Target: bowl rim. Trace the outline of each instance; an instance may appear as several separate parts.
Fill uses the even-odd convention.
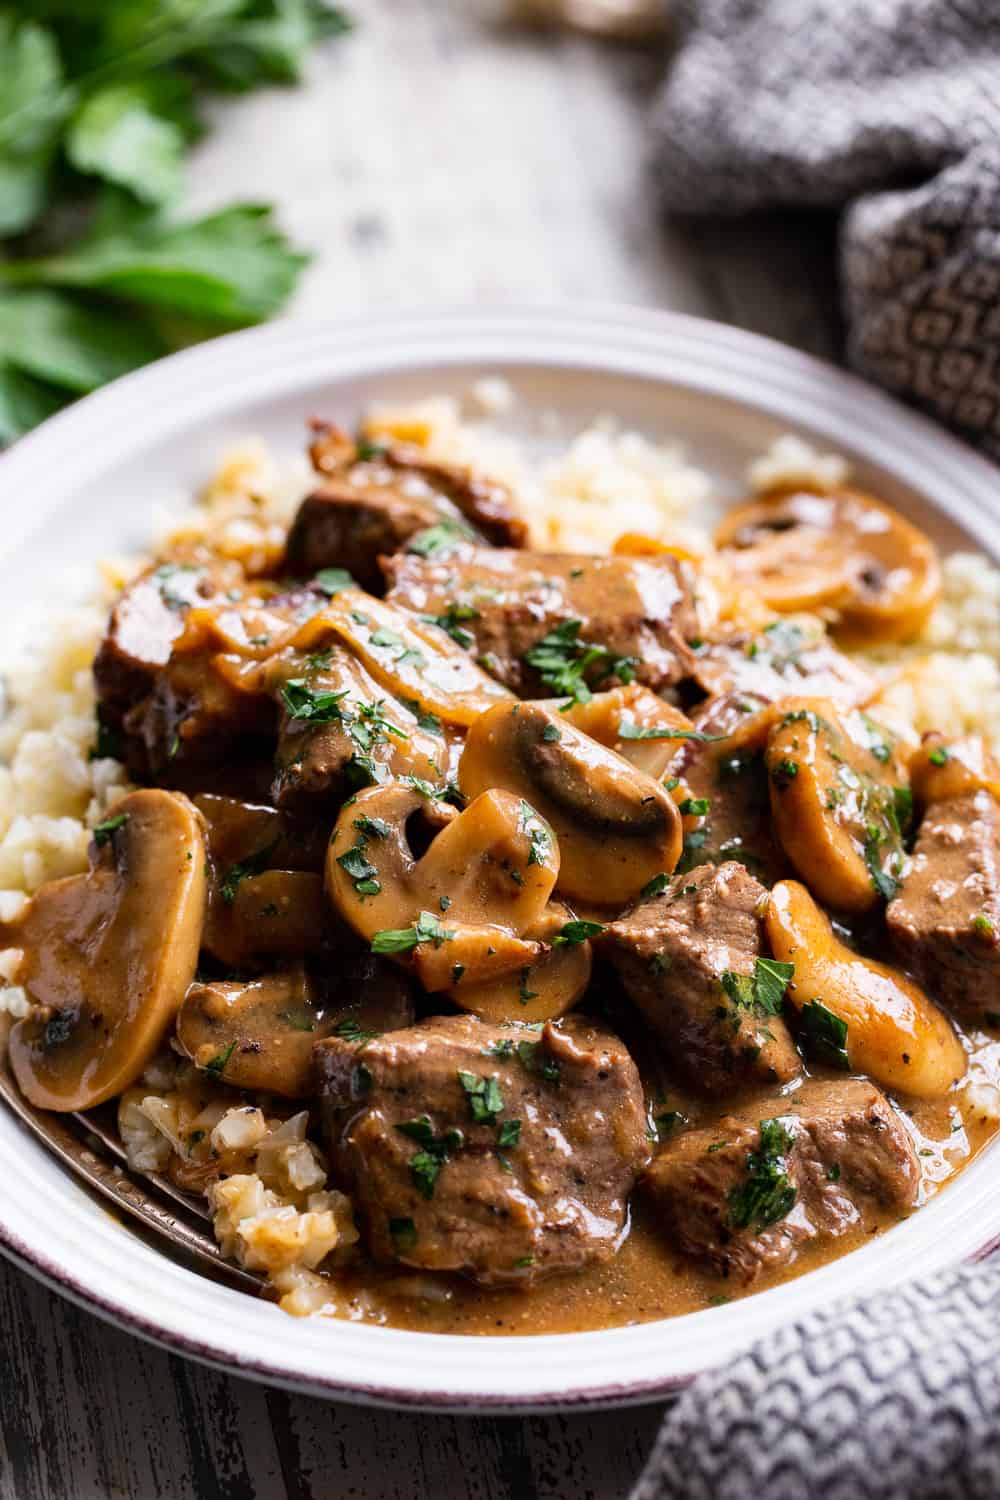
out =
[[[854,376],[767,338],[690,315],[603,303],[583,305],[424,309],[315,323],[283,321],[218,338],[129,374],[50,419],[0,457],[0,492],[65,496],[67,460],[73,460],[71,489],[78,488],[189,421],[265,399],[276,382],[287,395],[320,379],[334,384],[364,375],[416,373],[423,367],[535,366],[640,378],[731,401],[810,432],[885,469],[975,536],[984,549],[1000,556],[1000,504],[995,467],[940,428]],[[139,1336],[221,1369],[309,1393],[366,1403],[440,1411],[516,1411],[630,1404],[665,1397],[764,1332],[823,1303],[987,1253],[1000,1237],[1000,1202],[991,1208],[992,1148],[987,1148],[947,1189],[912,1218],[840,1261],[738,1303],[632,1328],[490,1339],[491,1362],[469,1357],[483,1340],[323,1321],[326,1361],[303,1325],[178,1265],[132,1236],[118,1237],[120,1278],[91,1266],[68,1230],[55,1255],[45,1215],[5,1196],[0,1202],[0,1250],[63,1295]],[[0,1118],[0,1161],[14,1152],[41,1151],[5,1110]],[[194,1282],[209,1298],[220,1328],[209,1335],[186,1307]],[[655,1330],[679,1330],[686,1354],[656,1344]],[[171,1294],[152,1295],[155,1265],[166,1264]],[[21,533],[16,517],[3,553],[15,550]],[[288,1329],[303,1331],[299,1357]],[[268,1311],[281,1321],[280,1329],[259,1317]]]

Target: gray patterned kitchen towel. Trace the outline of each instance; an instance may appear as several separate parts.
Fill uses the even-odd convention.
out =
[[[818,1313],[769,1337],[716,1373],[700,1378],[669,1412],[648,1465],[631,1500],[996,1500],[1000,1495],[1000,1263],[986,1266],[963,1266],[866,1301]]]
[[[850,360],[861,372],[927,410],[1000,459],[1000,0],[673,0],[675,55],[654,117],[658,173],[669,209],[682,213],[725,214],[786,205],[843,208],[840,252]]]

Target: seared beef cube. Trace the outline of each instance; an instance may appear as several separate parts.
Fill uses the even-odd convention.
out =
[[[635,678],[658,690],[676,683],[689,672],[692,656],[686,640],[697,628],[686,566],[671,557],[641,558],[562,554],[461,547],[455,554],[425,557],[405,552],[385,561],[391,603],[439,621],[461,642],[468,645],[487,671],[521,696],[564,696],[566,691],[550,671],[525,657],[558,630],[550,653],[554,671],[562,664],[576,672],[589,647],[600,648],[583,670],[588,684]]]
[[[356,1045],[336,1036],[317,1044],[315,1056],[337,1174],[359,1209],[368,1246],[379,1261],[397,1260],[429,1270],[462,1272],[484,1285],[528,1282],[554,1271],[571,1271],[614,1255],[625,1221],[627,1196],[648,1158],[643,1095],[638,1073],[622,1043],[609,1033],[574,1017],[542,1029],[488,1024],[464,1014],[439,1018]]]
[[[873,697],[878,685],[873,676],[844,654],[829,640],[821,623],[811,616],[782,618],[756,634],[737,628],[718,633],[697,648],[693,676],[708,693],[715,695],[731,694],[735,700],[756,708],[792,695],[828,698],[847,707],[859,706]]]
[[[517,546],[526,539],[526,525],[517,515],[507,486],[465,468],[433,461],[417,446],[397,444],[369,444],[358,447],[340,429],[323,427],[311,450],[314,466],[328,479],[302,503],[288,539],[287,566],[291,573],[305,577],[331,565],[346,568],[364,588],[376,593],[383,591],[378,557],[394,553],[419,531],[448,520],[472,539]]]
[[[986,1020],[994,1026],[1000,1016],[1000,806],[985,789],[928,806],[900,893],[887,907],[887,923],[901,957],[937,1001],[969,1020]]]
[[[215,646],[174,652],[166,666],[157,672],[151,692],[128,711],[122,724],[126,737],[126,760],[132,775],[170,781],[176,772],[183,773],[198,767],[210,768],[226,757],[250,758],[271,752],[276,723],[276,708],[267,697],[255,691],[239,689],[214,668]]]
[[[151,691],[158,671],[168,663],[174,642],[183,634],[186,611],[245,585],[241,570],[235,565],[218,564],[211,569],[168,563],[147,571],[123,591],[111,612],[108,627],[92,665],[101,721],[112,729],[120,729],[126,712]]]
[[[442,498],[450,502],[464,518],[493,545],[520,547],[527,541],[527,525],[518,514],[511,490],[502,482],[466,466],[433,459],[418,444],[378,440],[356,444],[337,426],[316,423],[317,437],[310,448],[310,456],[317,471],[329,476],[346,475],[363,486],[371,476],[377,485],[390,484],[408,494],[428,493],[438,505]]]
[[[780,1012],[780,982],[775,986],[767,969],[760,970],[762,915],[768,892],[741,864],[730,861],[719,866],[704,865],[673,878],[660,893],[649,897],[605,929],[597,943],[619,972],[628,995],[665,1046],[668,1057],[708,1091],[729,1093],[738,1084],[755,1081],[786,1082],[801,1072],[798,1055]]]
[[[684,848],[678,873],[704,864],[736,859],[768,888],[791,873],[789,862],[773,831],[769,790],[763,750],[745,749],[733,754],[713,739],[693,738],[681,741],[667,768],[667,778],[676,777],[684,784],[690,804],[685,816],[698,818],[697,824],[685,828]],[[745,716],[739,694],[710,700],[696,712],[692,720],[697,733],[712,737],[729,733]]]
[[[291,574],[306,578],[329,566],[344,567],[364,589],[377,594],[382,592],[383,584],[378,560],[381,554],[392,554],[418,532],[439,522],[443,518],[433,503],[388,489],[369,488],[361,489],[344,480],[330,481],[317,488],[301,503],[287,540],[286,567]]]
[[[762,1271],[781,1268],[794,1260],[799,1250],[813,1240],[834,1238],[854,1229],[878,1227],[877,1206],[901,1213],[915,1206],[920,1174],[914,1147],[904,1124],[880,1091],[866,1080],[851,1079],[840,1081],[810,1080],[792,1094],[725,1117],[712,1126],[687,1132],[664,1148],[645,1175],[641,1184],[666,1235],[684,1252],[707,1262],[716,1272],[750,1283]]]

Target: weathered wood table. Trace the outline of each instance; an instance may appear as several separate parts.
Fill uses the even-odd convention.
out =
[[[830,223],[792,219],[682,228],[663,225],[645,170],[645,113],[664,69],[661,54],[484,26],[471,0],[350,0],[356,34],[316,55],[305,87],[219,106],[216,132],[198,153],[190,194],[197,209],[238,197],[277,202],[290,233],[316,251],[293,315],[325,318],[394,306],[604,298],[682,310],[741,324],[827,356],[838,353]],[[624,1497],[645,1460],[660,1419],[656,1407],[608,1414],[495,1419],[424,1417],[335,1406],[209,1372],[111,1330],[0,1261],[0,1500],[195,1500],[591,1500]]]

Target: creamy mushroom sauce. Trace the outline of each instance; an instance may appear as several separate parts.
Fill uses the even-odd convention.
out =
[[[1000,775],[984,744],[879,721],[876,682],[845,651],[859,641],[905,641],[922,627],[939,594],[937,559],[929,540],[879,501],[848,488],[774,492],[732,511],[710,561],[631,535],[608,558],[533,553],[505,486],[406,448],[325,428],[312,449],[321,482],[300,508],[285,551],[249,574],[201,541],[181,543],[122,594],[94,665],[101,738],[139,783],[94,830],[89,872],[46,885],[0,933],[32,1008],[10,1033],[10,1063],[26,1096],[44,1109],[83,1109],[119,1099],[145,1109],[139,1081],[165,1043],[195,1068],[197,1103],[223,1133],[175,1125],[168,1171],[192,1191],[238,1180],[241,1137],[286,1131],[298,1154],[288,1201],[267,1203],[293,1228],[322,1219],[334,1246],[349,1196],[360,1235],[316,1265],[337,1315],[444,1333],[522,1334],[622,1326],[709,1307],[801,1274],[877,1236],[933,1196],[996,1132],[1000,1020]],[[327,1160],[291,1128],[303,1109]],[[228,1104],[246,1115],[226,1134]]]

